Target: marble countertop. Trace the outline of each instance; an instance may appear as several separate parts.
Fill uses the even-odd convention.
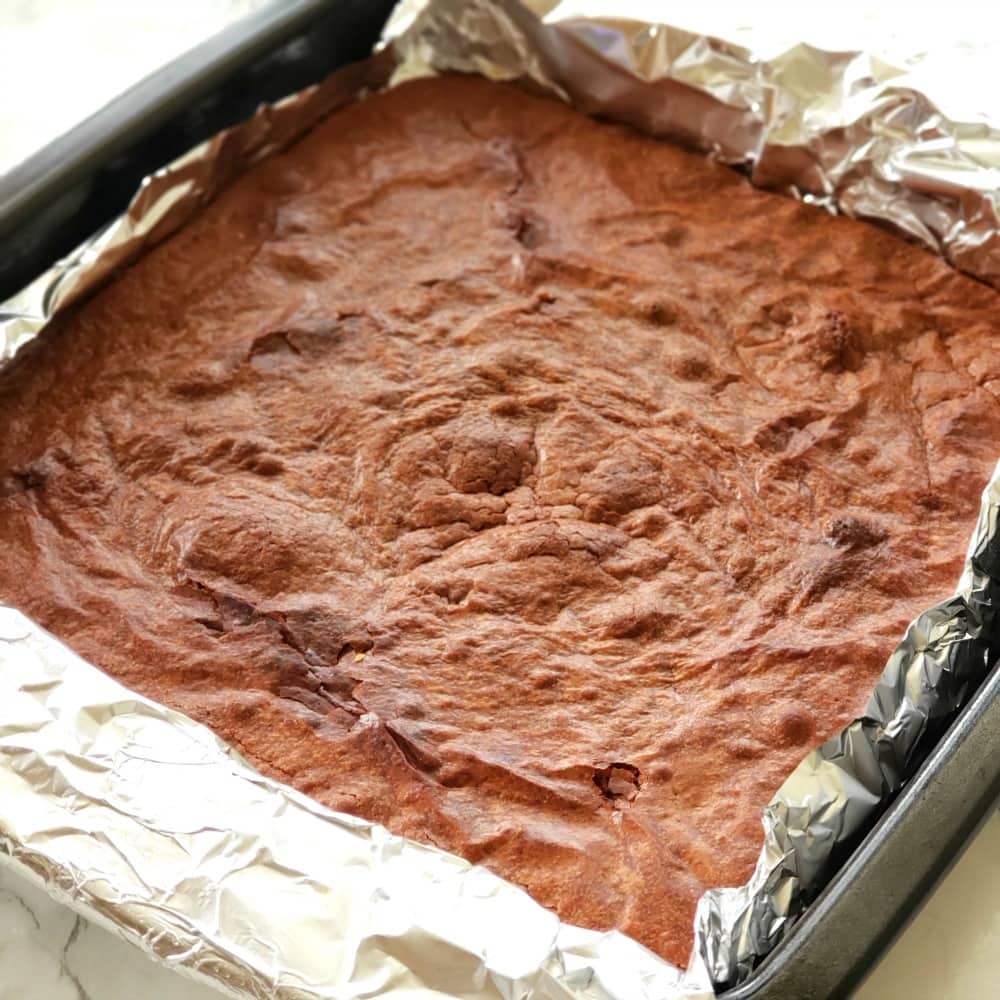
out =
[[[219,1000],[221,993],[194,983],[171,970],[156,964],[140,950],[80,917],[8,868],[0,867],[0,1000]]]
[[[276,0],[171,0],[167,2],[124,0],[5,0],[0,3],[0,38],[3,54],[0,64],[0,94],[18,94],[18,100],[0,100],[0,175],[104,105],[134,83],[240,17],[260,9]]]
[[[220,994],[154,963],[136,948],[78,916],[9,869],[0,867],[0,1000],[218,1000]],[[1000,995],[1000,813],[995,813],[855,996],[855,1000],[966,1000]]]

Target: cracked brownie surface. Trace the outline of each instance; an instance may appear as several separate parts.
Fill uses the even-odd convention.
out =
[[[574,923],[623,930],[674,962],[686,961],[696,897],[707,887],[745,881],[761,844],[760,810],[802,754],[855,715],[910,618],[952,592],[1000,436],[997,294],[888,234],[752,188],[738,175],[702,158],[495,83],[451,78],[411,83],[338,112],[289,151],[253,169],[181,231],[51,328],[0,376],[0,595],[127,684],[208,724],[261,769],[323,802],[489,866]]]

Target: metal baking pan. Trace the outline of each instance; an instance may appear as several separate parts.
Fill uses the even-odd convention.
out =
[[[939,880],[945,875],[1000,797],[1000,668],[996,664],[968,704],[930,752],[917,773],[849,857],[795,927],[746,983],[721,995],[727,1000],[821,1000],[849,995],[892,942]]]
[[[262,102],[272,102],[322,79],[336,67],[368,56],[395,0],[273,0],[267,7],[242,19],[146,77],[91,116],[0,178],[0,303],[6,300],[115,216],[122,213],[144,177],[217,132],[249,116]]]
[[[0,302],[7,298],[105,222],[120,214],[142,177],[205,138],[247,116],[261,101],[272,101],[317,81],[341,64],[367,56],[393,3],[389,0],[291,0],[245,19],[158,71],[0,179]],[[922,899],[945,872],[1000,794],[1000,670],[995,667],[968,705],[937,743],[913,780],[849,856],[794,929],[745,984],[724,994],[730,1000],[836,997],[848,994],[897,934]]]

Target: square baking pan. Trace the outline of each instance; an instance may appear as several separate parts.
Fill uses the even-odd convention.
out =
[[[278,3],[235,24],[148,77],[0,179],[0,303],[121,212],[144,176],[216,132],[247,117],[263,101],[273,101],[319,80],[339,66],[368,55],[393,4],[390,0],[296,0]],[[733,1000],[798,997],[807,1000],[846,995],[860,980],[960,852],[1000,794],[1000,669],[993,670],[930,752],[915,777],[840,865],[838,871],[791,931],[747,982],[723,995]]]

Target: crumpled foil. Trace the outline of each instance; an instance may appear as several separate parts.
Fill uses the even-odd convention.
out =
[[[406,0],[398,6],[386,31],[403,63],[396,78],[449,70],[482,73],[496,79],[521,79],[590,113],[630,123],[640,130],[704,150],[719,160],[746,170],[753,182],[851,215],[881,222],[943,254],[958,268],[1000,288],[1000,106],[996,103],[995,69],[1000,50],[967,46],[937,66],[932,53],[915,53],[899,43],[877,49],[829,51],[788,36],[789,11],[762,3],[695,14],[698,5],[673,5],[644,0]],[[726,33],[720,38],[659,21],[670,16],[701,20]],[[952,92],[952,80],[973,88],[973,79],[960,73],[976,65],[982,85],[973,104]],[[893,35],[870,18],[863,26],[867,38]],[[823,35],[836,34],[835,16],[822,16]],[[901,19],[898,9],[889,12],[888,25]]]
[[[240,998],[452,997],[533,1000],[685,1000],[743,981],[788,931],[992,667],[1000,638],[996,612],[1000,572],[1000,467],[988,487],[957,595],[916,619],[891,658],[862,718],[804,759],[764,810],[764,848],[748,885],[707,892],[699,904],[691,964],[683,973],[618,933],[602,934],[565,925],[519,890],[479,868],[355,818],[332,813],[292,790],[262,777],[204,728],[119,686],[13,610],[0,607],[0,853],[83,913],[144,947],[154,957]],[[367,90],[433,72],[457,70],[522,81],[579,107],[700,148],[748,172],[754,181],[850,214],[877,219],[937,249],[963,269],[1000,287],[996,168],[1000,161],[1000,134],[982,121],[948,118],[915,83],[915,71],[865,53],[792,46],[765,58],[755,38],[734,30],[735,42],[651,22],[644,1],[418,0],[397,7],[380,53],[222,133],[146,180],[126,213],[0,310],[0,361],[6,360],[57,314],[175,229],[241,170],[289,143],[322,116]]]
[[[461,997],[465,1000],[661,1000],[712,995],[638,944],[617,933],[601,934],[564,925],[523,891],[455,857],[394,836],[378,826],[324,809],[306,797],[259,775],[203,726],[135,694],[82,660],[15,610],[0,607],[0,851],[75,907],[180,971],[208,979],[234,997],[341,1000],[374,996],[406,998]]]

